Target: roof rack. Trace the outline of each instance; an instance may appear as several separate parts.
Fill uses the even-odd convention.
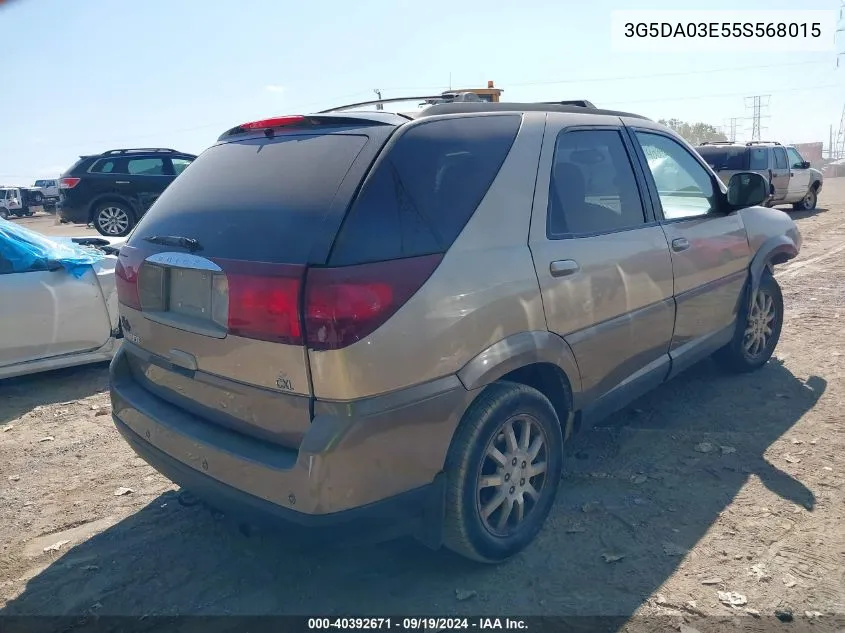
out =
[[[768,144],[780,146],[781,144],[780,142],[774,141],[768,141],[759,140],[755,141],[751,141],[746,143],[746,146],[749,146],[763,144]]]
[[[178,153],[177,150],[166,148],[130,148],[128,149],[116,149],[107,151],[102,153],[101,156],[114,155],[122,155],[132,153]]]
[[[562,101],[540,102],[546,105],[576,106],[581,107],[593,109],[597,109],[597,107],[591,102],[587,100],[566,100]]]
[[[339,106],[317,112],[317,114],[324,114],[346,110],[364,106],[411,101],[419,101],[430,104],[460,102],[483,102],[476,94],[467,92],[460,93],[456,92],[450,93],[447,92],[439,95],[415,96],[384,99],[372,100]]]
[[[623,117],[650,120],[645,116],[621,111],[607,110],[595,107],[589,108],[579,105],[562,105],[558,102],[553,103],[483,102],[454,102],[434,105],[420,112],[417,118],[441,115],[464,113],[502,112],[554,112],[576,114],[610,115],[616,117]]]
[[[736,142],[732,141],[705,141],[700,144],[701,146],[708,145],[732,145],[737,144]]]

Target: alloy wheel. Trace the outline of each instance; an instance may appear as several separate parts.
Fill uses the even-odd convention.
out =
[[[748,357],[753,359],[763,354],[768,347],[774,334],[776,311],[774,298],[761,288],[756,294],[750,308],[743,340],[743,350]]]
[[[537,420],[527,415],[518,415],[507,420],[493,436],[486,448],[478,473],[476,489],[476,506],[482,523],[487,531],[496,537],[510,536],[518,530],[536,507],[546,486],[547,450],[549,443],[544,430]]]
[[[98,214],[97,219],[97,223],[104,233],[111,235],[119,235],[123,233],[128,229],[130,221],[129,217],[126,211],[119,207],[113,206],[109,206],[101,209]]]

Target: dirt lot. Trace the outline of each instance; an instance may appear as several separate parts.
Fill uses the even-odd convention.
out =
[[[548,525],[536,544],[512,561],[497,567],[478,567],[443,551],[432,553],[410,541],[336,548],[286,533],[245,535],[198,507],[177,504],[172,485],[133,454],[113,428],[109,414],[106,368],[99,366],[9,381],[0,387],[0,614],[119,614],[141,616],[184,614],[417,614],[564,615],[570,630],[577,629],[580,615],[620,616],[628,630],[656,631],[656,615],[678,629],[683,621],[701,631],[741,624],[748,630],[798,630],[810,617],[813,631],[834,630],[834,620],[845,613],[845,449],[843,426],[845,342],[840,325],[845,308],[845,178],[827,182],[817,212],[797,215],[805,240],[801,257],[779,271],[788,312],[777,356],[761,372],[736,378],[722,376],[708,361],[617,415],[603,428],[579,434],[569,448],[563,488]],[[39,230],[86,233],[81,227],[53,227],[50,216],[25,221]],[[773,617],[776,611],[793,611],[796,621],[785,625]],[[734,608],[721,603],[719,592],[736,592]]]

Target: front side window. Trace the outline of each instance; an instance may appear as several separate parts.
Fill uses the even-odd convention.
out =
[[[132,175],[142,175],[153,176],[164,175],[164,160],[160,158],[141,158],[137,159],[130,159],[128,162],[128,173]]]
[[[804,162],[805,162],[803,158],[796,149],[790,147],[786,150],[788,155],[789,163],[792,169],[804,169]]]
[[[659,196],[664,218],[670,220],[702,216],[711,213],[716,207],[714,186],[709,173],[683,146],[674,140],[663,135],[637,131],[636,136],[643,150]]]
[[[179,175],[190,165],[192,161],[186,159],[180,158],[172,158],[172,163],[175,175]]]
[[[644,224],[645,218],[642,202],[629,156],[618,130],[576,130],[561,132],[556,141],[550,182],[547,233],[551,239],[575,235],[596,234],[628,229]]]

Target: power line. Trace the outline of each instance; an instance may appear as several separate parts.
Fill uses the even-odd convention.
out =
[[[141,135],[132,136],[131,139],[124,137],[120,139],[94,140],[59,146],[52,146],[52,149],[64,150],[95,146],[130,144],[146,139],[161,138],[169,135],[208,129],[216,127],[222,131],[232,126],[232,120],[222,123],[213,123]],[[663,97],[652,99],[605,102],[601,104],[607,106],[614,105],[648,103],[741,96],[748,93],[707,93],[698,95],[689,95],[678,97]],[[318,107],[330,102],[337,103],[372,93],[368,91],[360,91],[309,103],[292,105],[286,109],[293,111],[304,111],[314,107]],[[819,85],[769,91],[773,93],[802,92],[809,90],[817,90],[830,88],[841,89],[837,84]],[[728,69],[712,69],[704,72],[723,72]],[[613,78],[604,78],[605,81],[613,81]],[[695,74],[694,70],[683,74]],[[401,90],[413,90],[409,86]],[[651,76],[666,76],[665,73]],[[397,91],[401,89],[391,88],[390,91]],[[438,89],[442,87],[427,86],[433,88]],[[425,87],[416,87],[419,91]],[[737,66],[731,70],[739,70]],[[388,88],[381,91],[388,92]]]
[[[698,100],[702,99],[743,96],[747,95],[747,92],[737,92],[735,93],[708,93],[696,95],[688,95],[680,97],[663,97],[652,99],[626,101],[608,102],[603,102],[597,105],[603,106],[629,104],[675,101]],[[792,92],[800,92],[810,90],[817,90],[831,88],[842,90],[841,86],[837,84],[829,84],[825,85],[807,86],[800,88],[794,88],[769,91],[774,94]]]
[[[559,84],[596,82],[654,78],[661,77],[684,76],[690,75],[720,73],[743,70],[749,70],[795,66],[817,65],[829,62],[813,61],[771,64],[745,66],[736,66],[710,69],[646,74],[642,75],[630,75],[610,77],[594,77],[582,79],[570,79],[517,83],[505,83],[511,87],[522,87]]]

